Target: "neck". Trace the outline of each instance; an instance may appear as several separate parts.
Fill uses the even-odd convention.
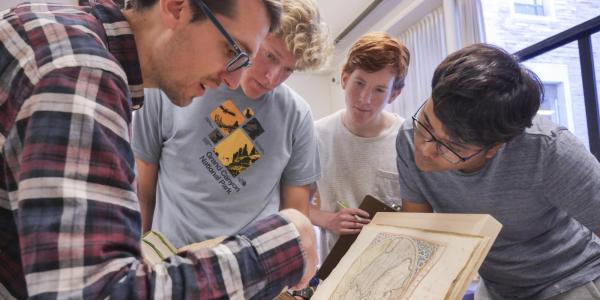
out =
[[[467,162],[464,167],[460,169],[461,172],[466,173],[472,173],[476,172],[480,170],[484,167],[487,162],[488,158],[487,157],[487,152],[490,150],[484,150],[484,151],[475,157],[468,161]]]
[[[465,173],[472,173],[476,172],[480,170],[485,166],[486,160],[482,160],[476,164],[468,166],[459,170],[462,172]]]
[[[356,124],[351,121],[347,111],[342,114],[342,124],[353,134],[359,137],[370,138],[377,137],[384,131],[390,127],[394,123],[394,119],[393,115],[387,112],[383,111],[374,119],[364,125]]]

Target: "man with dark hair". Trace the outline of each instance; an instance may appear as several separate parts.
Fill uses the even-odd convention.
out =
[[[404,212],[479,213],[490,214],[503,224],[503,228],[479,271],[482,279],[475,299],[598,299],[600,284],[600,193],[600,164],[566,128],[558,126],[536,115],[542,96],[542,86],[538,78],[502,49],[490,45],[476,44],[451,54],[437,68],[432,79],[432,95],[401,129],[397,140],[398,168]]]
[[[246,228],[213,248],[186,251],[152,267],[140,257],[140,216],[136,188],[134,157],[129,143],[132,109],[143,105],[143,87],[160,87],[177,106],[185,106],[207,89],[224,84],[231,88],[238,86],[242,71],[279,16],[278,4],[275,0],[212,1],[205,3],[201,0],[159,0],[142,8],[121,10],[110,0],[95,0],[89,8],[41,3],[22,4],[3,12],[0,23],[0,209],[0,298],[144,299],[149,298],[242,298],[263,299],[274,298],[286,285],[305,285],[313,274],[316,258],[312,228],[308,219],[296,210],[282,211]],[[221,6],[223,13],[212,14],[212,5]],[[205,17],[193,22],[198,11]]]

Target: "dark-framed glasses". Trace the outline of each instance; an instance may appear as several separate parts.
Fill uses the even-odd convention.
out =
[[[412,117],[413,125],[413,130],[423,138],[425,142],[430,143],[435,143],[437,154],[444,158],[447,161],[454,164],[465,162],[481,153],[486,149],[485,147],[480,149],[475,153],[468,156],[463,156],[458,153],[454,150],[438,139],[424,124],[419,121],[418,116],[419,113],[428,101],[427,99],[419,108]]]
[[[226,65],[226,71],[230,73],[249,66],[251,65],[250,56],[244,51],[241,48],[224,28],[211,11],[205,3],[201,0],[192,0],[197,4],[204,14],[218,30],[232,47],[235,54]]]

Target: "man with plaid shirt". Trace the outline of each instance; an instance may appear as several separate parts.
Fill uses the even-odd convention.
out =
[[[121,11],[110,0],[96,0],[88,7],[42,4],[23,4],[0,14],[0,298],[104,298],[133,299],[156,298],[272,298],[288,285],[304,285],[313,273],[316,254],[310,222],[297,211],[289,210],[269,217],[213,248],[185,252],[153,267],[143,262],[140,252],[140,216],[135,184],[134,158],[129,144],[131,109],[143,105],[143,87],[160,87],[177,105],[185,106],[196,96],[223,83],[233,88],[238,85],[241,69],[249,64],[249,59],[269,30],[278,24],[279,10],[277,0],[140,0],[130,2],[132,8]]]

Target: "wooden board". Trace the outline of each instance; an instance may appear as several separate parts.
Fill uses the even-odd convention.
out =
[[[340,236],[323,262],[317,273],[317,277],[324,281],[330,274],[358,236],[358,234],[354,235],[346,235]],[[396,212],[393,208],[373,197],[368,194],[363,200],[359,206],[359,208],[367,212],[370,216],[374,216],[378,212]]]
[[[475,277],[478,270],[501,228],[501,224],[489,215],[446,214],[390,213],[377,213],[371,223],[364,227],[356,240],[328,277],[317,289],[313,299],[461,299],[471,280]]]

